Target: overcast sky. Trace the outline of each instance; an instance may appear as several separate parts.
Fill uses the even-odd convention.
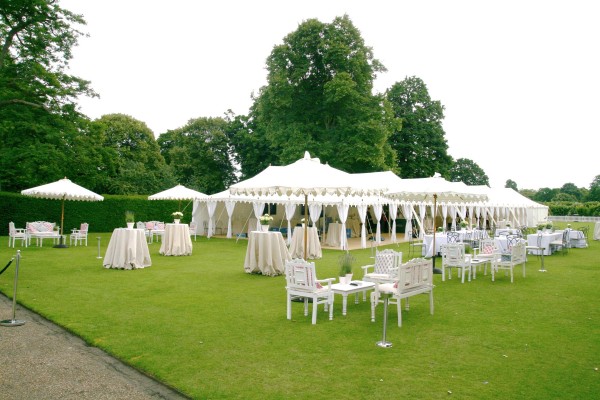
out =
[[[492,187],[503,187],[507,179],[515,181],[520,189],[557,188],[568,182],[587,188],[600,171],[598,118],[600,111],[599,2],[594,0],[545,1],[539,0],[465,1],[421,0],[417,1],[343,0],[268,1],[226,0],[213,1],[95,0],[60,0],[61,7],[84,15],[88,25],[82,28],[91,36],[81,39],[70,65],[72,74],[89,80],[101,99],[80,99],[81,110],[93,119],[109,113],[123,113],[145,122],[155,135],[184,126],[191,118],[223,116],[229,108],[237,114],[246,114],[251,104],[251,94],[266,83],[265,61],[272,49],[305,20],[312,18],[329,23],[337,16],[348,15],[374,54],[389,70],[375,81],[375,92],[382,92],[407,76],[417,76],[425,82],[432,98],[445,106],[444,127],[451,157],[471,159],[485,171]]]

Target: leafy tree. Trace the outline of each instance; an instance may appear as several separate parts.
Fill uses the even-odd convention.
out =
[[[472,160],[459,157],[450,169],[449,173],[451,182],[462,182],[468,185],[485,185],[489,186],[489,179],[483,170]]]
[[[102,192],[109,194],[150,194],[167,188],[176,184],[172,171],[165,161],[152,132],[144,123],[129,116],[121,114],[108,114],[94,121],[95,127],[103,134],[104,146],[110,154],[110,162],[103,166],[109,178]]]
[[[597,175],[594,179],[590,185],[590,188],[586,198],[587,201],[600,201],[600,175]]]
[[[198,118],[190,121],[184,127],[167,132],[159,137],[158,142],[166,161],[172,168],[179,183],[203,192],[211,194],[221,191],[235,182],[234,169],[229,156],[229,142],[227,134],[228,122],[222,118]]]
[[[561,187],[560,192],[563,193],[567,194],[571,196],[577,201],[581,199],[582,195],[581,191],[575,184],[571,183],[566,183]]]
[[[563,192],[558,192],[551,201],[558,202],[576,202],[577,200],[575,196],[571,194]]]
[[[512,188],[514,190],[518,192],[517,183],[514,181],[510,179],[508,179],[505,184],[505,188]]]
[[[530,199],[534,200],[536,193],[538,192],[532,189],[523,189],[519,191],[520,194]]]
[[[267,60],[267,85],[261,88],[252,108],[246,126],[248,130],[242,140],[232,139],[236,146],[244,145],[234,150],[244,161],[242,171],[244,175],[250,175],[245,171],[258,169],[256,163],[286,164],[300,159],[306,149],[335,167],[351,172],[364,172],[390,169],[395,167],[395,156],[388,143],[389,136],[398,126],[382,96],[372,94],[373,82],[377,73],[385,70],[382,64],[373,57],[372,49],[366,46],[359,32],[347,16],[335,18],[329,25],[312,18],[299,25],[298,29],[285,37],[282,44],[275,46]],[[257,150],[248,146],[254,143],[266,143],[269,150],[261,152],[263,158],[258,161]]]
[[[54,1],[40,0],[0,0],[0,151],[3,156],[0,160],[0,182],[3,190],[16,191],[67,176],[93,189],[95,166],[105,155],[100,143],[100,138],[88,125],[87,119],[77,111],[75,100],[78,95],[96,95],[89,87],[90,83],[65,72],[71,57],[71,49],[82,34],[72,26],[85,23],[83,18],[59,7]]]
[[[447,152],[448,147],[442,125],[444,108],[440,101],[435,101],[431,99],[425,84],[421,79],[413,76],[395,84],[387,91],[387,99],[391,102],[395,117],[402,119],[402,129],[395,131],[391,137],[391,145],[397,155],[398,169],[402,178],[432,177],[435,172],[438,172],[447,177],[452,164],[452,159]]]
[[[540,202],[548,202],[552,201],[552,200],[558,191],[557,189],[543,188],[541,188],[535,195],[534,200]]]

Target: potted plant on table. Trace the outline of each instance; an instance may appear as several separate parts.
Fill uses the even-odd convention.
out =
[[[132,211],[125,211],[125,218],[128,230],[129,229],[133,229],[135,220],[134,212]]]
[[[174,222],[175,224],[179,224],[180,223],[180,219],[183,217],[183,213],[179,211],[175,211],[177,212],[173,212],[172,215],[174,218]]]
[[[467,221],[463,220],[461,220],[459,224],[461,228],[462,230],[463,228],[463,230],[467,228],[468,224],[467,225]]]
[[[273,217],[268,214],[263,214],[259,219],[261,225],[262,231],[268,231],[270,222],[273,220]]]
[[[339,276],[340,283],[345,284],[350,284],[353,275],[352,272],[352,267],[355,259],[348,251],[341,256],[339,258],[340,271]]]

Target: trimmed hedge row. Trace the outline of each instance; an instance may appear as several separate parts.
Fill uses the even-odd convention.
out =
[[[600,202],[588,202],[584,203],[574,202],[552,202],[548,203],[544,203],[549,207],[549,215],[564,216],[574,215],[585,216],[600,216]]]
[[[125,227],[125,211],[130,210],[134,212],[136,221],[145,221],[154,220],[170,222],[174,219],[171,214],[179,209],[179,201],[169,200],[148,201],[147,196],[104,195],[104,201],[97,202],[79,201],[64,201],[64,219],[63,234],[69,234],[73,228],[79,228],[81,223],[86,222],[90,224],[90,232],[110,232],[118,227]],[[8,224],[12,220],[17,228],[25,228],[26,222],[41,221],[55,222],[60,225],[62,200],[40,199],[7,192],[0,192],[0,236],[8,236]],[[181,208],[185,214],[181,222],[190,222],[193,203],[187,200],[181,202]]]

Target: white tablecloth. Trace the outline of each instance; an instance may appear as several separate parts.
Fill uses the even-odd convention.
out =
[[[552,251],[550,244],[550,242],[557,240],[562,240],[562,230],[561,232],[547,233],[542,233],[541,247],[544,247],[545,249],[543,253],[545,255],[551,255]],[[527,235],[527,245],[532,246],[538,246],[538,234],[536,233]],[[539,255],[540,251],[538,250],[529,250],[531,254]]]
[[[316,227],[309,227],[307,235],[307,247],[308,259],[318,259],[322,257],[322,251]],[[295,227],[293,232],[291,245],[290,246],[289,252],[292,258],[304,258],[304,227]]]
[[[188,224],[166,224],[162,242],[159,252],[161,255],[172,256],[191,255],[193,247],[190,235]]]
[[[107,248],[103,262],[104,268],[137,269],[151,266],[151,260],[144,230],[142,229],[136,229],[117,228],[113,232]]]
[[[281,232],[267,232],[251,231],[249,234],[247,250],[244,265],[244,269],[246,273],[260,273],[264,275],[274,276],[285,273],[285,261],[292,259],[286,245]]]
[[[325,242],[327,246],[336,247],[340,247],[341,243],[340,241],[341,237],[341,233],[342,225],[341,223],[328,223],[328,229]]]
[[[594,232],[593,239],[596,240],[600,240],[600,222],[596,222],[594,228]]]

